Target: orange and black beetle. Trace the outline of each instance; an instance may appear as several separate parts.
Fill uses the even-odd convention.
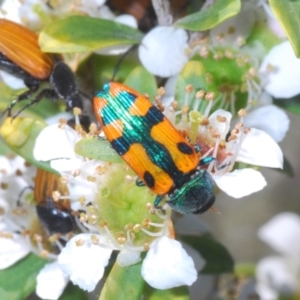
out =
[[[66,102],[67,110],[77,107],[83,109],[83,103],[76,84],[74,74],[66,64],[62,61],[58,55],[43,53],[38,44],[38,35],[21,25],[6,19],[0,19],[0,69],[23,80],[29,90],[18,96],[9,106],[6,111],[9,116],[14,105],[20,101],[28,99],[33,93],[37,92],[42,82],[50,82],[49,87],[43,89],[27,104],[19,111],[19,113],[31,105],[39,102],[43,98],[47,98],[55,100],[62,99]]]
[[[43,226],[49,234],[53,234],[57,233],[62,234],[66,234],[75,231],[77,227],[76,225],[75,218],[72,213],[70,205],[70,201],[66,199],[54,201],[53,198],[53,192],[59,192],[61,196],[67,196],[69,192],[66,184],[62,183],[59,176],[41,169],[37,169],[37,171],[35,179],[34,196],[36,203],[36,209],[39,219]]]

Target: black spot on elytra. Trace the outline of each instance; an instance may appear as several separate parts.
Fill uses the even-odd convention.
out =
[[[184,142],[179,142],[178,144],[177,142],[177,147],[179,150],[181,152],[185,154],[192,154],[193,152],[193,148],[191,146]]]
[[[153,188],[155,185],[155,180],[153,176],[152,176],[150,172],[146,171],[143,176],[143,178],[146,183],[146,184],[149,188]]]
[[[120,137],[111,141],[111,145],[114,150],[120,155],[122,156],[123,155],[128,151],[131,145],[130,144],[127,139],[123,136],[121,137]]]

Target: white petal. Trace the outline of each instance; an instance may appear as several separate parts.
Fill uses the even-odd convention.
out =
[[[138,50],[139,57],[144,67],[150,72],[155,75],[163,77],[167,77],[178,74],[186,63],[188,58],[185,52],[188,47],[187,40],[188,40],[188,36],[185,30],[178,28],[162,26],[157,26],[148,33],[144,37]]]
[[[115,14],[111,11],[109,7],[105,5],[101,6],[98,10],[98,18],[109,19],[113,19],[115,18]]]
[[[54,159],[63,158],[75,158],[74,146],[79,139],[79,138],[75,130],[70,127],[66,125],[62,130],[57,123],[46,127],[37,137],[34,149],[33,154],[36,160],[47,161]]]
[[[37,280],[36,293],[40,298],[50,300],[55,300],[59,299],[65,288],[69,280],[68,275],[62,271],[57,262],[56,261],[51,263],[46,264],[43,269],[41,269],[36,279]]]
[[[21,79],[9,74],[10,73],[5,72],[0,70],[0,77],[6,85],[7,85],[13,89],[17,89],[26,88],[26,85],[24,84],[24,80]]]
[[[266,1],[262,0],[263,1],[259,1],[260,3],[263,7],[266,13],[265,15],[266,15],[268,25],[272,32],[280,38],[286,38],[286,34],[274,15],[270,7]]]
[[[258,105],[262,106],[265,105],[272,105],[273,103],[273,99],[271,95],[270,94],[263,90],[258,100]]]
[[[81,288],[89,292],[93,291],[97,283],[102,277],[104,273],[104,269],[107,265],[112,252],[112,249],[100,244],[94,245],[91,239],[92,234],[79,234],[71,239],[62,250],[58,257],[58,262],[63,271],[69,275],[72,282]],[[85,241],[82,246],[77,246],[75,242],[81,240]],[[103,237],[96,235],[99,239],[100,243],[103,242]]]
[[[114,20],[115,21],[122,24],[135,28],[139,27],[138,26],[137,21],[133,16],[128,14],[124,14],[124,15],[117,16]]]
[[[282,141],[286,134],[289,128],[290,121],[285,111],[281,109],[274,105],[268,105],[260,107],[250,112],[244,119],[244,125],[248,127],[260,129],[268,134],[277,142]]]
[[[0,155],[0,164],[2,172],[0,172],[0,178],[4,176],[8,176],[12,174],[14,171],[12,167],[10,161],[12,161],[5,156],[4,155]]]
[[[290,270],[288,263],[284,259],[280,257],[273,256],[262,259],[257,265],[256,276],[258,282],[257,287],[257,291],[262,299],[277,299],[278,293],[285,295],[291,295],[296,293],[298,285],[297,276],[294,272]]]
[[[266,182],[264,178],[261,173],[253,169],[246,168],[239,170],[235,170],[231,172],[224,175],[213,175],[213,178],[220,189],[230,196],[236,198],[240,198],[249,195],[262,189],[266,186]]]
[[[133,45],[116,45],[118,46],[105,47],[107,48],[100,49],[94,52],[98,53],[96,54],[105,55],[119,55],[124,53],[129,50],[132,46]]]
[[[8,0],[6,1],[2,1],[1,4],[1,9],[0,14],[1,18],[3,18],[11,20],[15,22],[20,23],[20,19],[19,15],[18,15],[21,4],[21,2],[17,1],[18,2],[12,1],[8,1]]]
[[[101,7],[105,2],[105,0],[100,0],[96,1],[92,0],[85,0],[83,4],[78,7],[79,10],[86,13],[88,15],[92,17],[98,17],[98,14],[99,10]]]
[[[272,48],[263,61],[260,68],[260,73],[265,73],[269,65],[276,69],[272,72],[267,74],[267,82],[264,89],[274,97],[281,98],[289,98],[294,96],[300,93],[300,87],[299,83],[298,78],[300,78],[300,60],[296,57],[291,45],[289,41],[286,41]]]
[[[117,257],[117,261],[120,266],[123,267],[129,266],[137,263],[141,261],[140,252],[134,251],[133,251],[124,250],[120,252]]]
[[[278,36],[279,38],[284,39],[286,38],[286,35],[283,29],[275,17],[271,17],[266,21],[268,21],[268,25],[272,32]]]
[[[214,129],[215,130],[220,134],[220,138],[223,139],[224,139],[229,130],[231,121],[232,115],[231,113],[227,111],[222,109],[218,109],[209,116],[209,123]],[[220,117],[226,119],[226,121],[220,121]]]
[[[265,132],[255,128],[251,128],[245,139],[242,144],[241,148],[238,154],[237,161],[238,161],[254,165],[275,168],[283,168],[283,154],[280,148],[276,142]]]
[[[143,262],[141,273],[143,277],[147,282],[147,283],[154,288],[163,290],[183,285],[192,285],[197,278],[197,273],[192,258],[188,255],[179,242],[166,237],[162,237],[155,242],[155,243],[151,245],[146,257]]]
[[[30,248],[24,236],[18,234],[14,234],[12,238],[0,238],[0,270],[4,269],[11,266],[12,265],[30,253]]]
[[[70,171],[78,169],[82,164],[83,163],[81,159],[75,158],[71,159],[59,159],[51,160],[50,163],[51,167],[59,172]]]
[[[284,254],[289,255],[298,255],[300,259],[300,218],[297,214],[290,212],[285,212],[277,215],[270,220],[259,229],[258,234],[259,238],[268,244],[277,251]]]

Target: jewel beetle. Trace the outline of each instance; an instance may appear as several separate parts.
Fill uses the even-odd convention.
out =
[[[210,174],[204,169],[200,169],[200,165],[206,161],[199,159],[199,155],[193,146],[186,140],[157,107],[152,104],[145,96],[122,84],[114,82],[109,82],[104,85],[102,90],[97,92],[94,98],[94,111],[104,133],[113,148],[133,170],[144,184],[157,195],[153,206],[158,207],[164,196],[168,195],[167,203],[175,210],[183,214],[190,213],[198,214],[206,211],[212,206],[215,200],[214,187],[214,182]]]
[[[49,172],[42,169],[37,169],[35,180],[34,193],[34,198],[37,204],[36,207],[36,211],[39,219],[41,223],[45,229],[49,234],[53,234],[57,233],[61,234],[65,234],[76,231],[76,223],[75,218],[73,215],[70,206],[70,201],[67,199],[55,201],[54,202],[52,193],[57,190],[63,197],[69,194],[67,186],[63,183],[61,181],[59,176]]]
[[[23,80],[28,89],[20,95],[10,104],[5,112],[10,116],[13,106],[17,103],[30,97],[36,92],[36,96],[17,113],[19,113],[31,105],[39,102],[42,98],[46,98],[54,100],[62,99],[65,101],[68,111],[75,107],[83,108],[82,100],[76,85],[74,74],[66,64],[62,61],[58,55],[43,53],[38,44],[38,35],[21,25],[6,19],[0,19],[0,69]],[[48,82],[49,86],[38,91],[42,82]]]

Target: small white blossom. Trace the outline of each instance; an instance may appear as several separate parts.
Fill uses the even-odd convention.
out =
[[[157,26],[145,35],[138,50],[140,60],[144,67],[152,74],[163,77],[169,77],[178,74],[187,62],[188,58],[186,51],[188,48],[187,39],[188,41],[188,36],[185,30],[179,28],[162,26]]]

